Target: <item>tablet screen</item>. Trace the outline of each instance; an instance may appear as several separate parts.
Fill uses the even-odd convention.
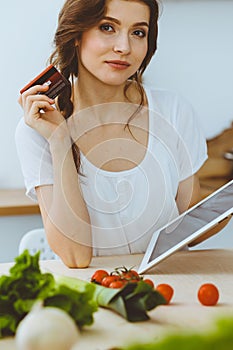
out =
[[[222,214],[226,213],[230,210],[228,214],[232,213],[231,209],[233,209],[233,181],[230,185],[224,188],[220,191],[216,193],[205,201],[203,201],[198,205],[192,208],[182,216],[180,216],[171,224],[162,229],[159,234],[151,254],[148,260],[148,264],[175,246],[186,239],[191,235],[203,228],[203,233],[205,227],[209,228],[208,224],[212,222],[217,223],[219,218]],[[224,216],[222,219],[226,217]]]

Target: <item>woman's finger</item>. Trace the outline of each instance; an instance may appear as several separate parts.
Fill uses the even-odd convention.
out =
[[[26,113],[25,114],[25,122],[29,125],[30,125],[34,122],[33,121],[43,117],[44,112],[49,111],[54,111],[55,109],[49,102],[45,101],[34,101],[31,106],[30,110]]]
[[[28,89],[20,95],[18,101],[23,108],[26,103],[27,100],[29,96],[41,96],[39,97],[45,96],[48,100],[48,98],[45,94],[45,92],[50,88],[46,85],[36,85]]]
[[[55,109],[51,106],[54,104],[54,100],[47,97],[48,96],[42,95],[29,95],[24,101],[22,104],[23,105],[24,113],[25,116],[28,115],[30,119],[30,116],[32,113],[35,119],[35,114],[37,118],[40,117],[39,113],[40,113],[42,108],[44,110],[48,110],[50,111]],[[32,107],[34,105],[33,109],[32,111]]]
[[[49,86],[45,84],[41,85],[35,85],[29,88],[21,94],[21,96],[25,97],[23,96],[34,95],[42,92],[45,93],[49,88]]]
[[[41,110],[46,111],[53,111],[55,109],[49,102],[45,101],[34,101],[32,104],[31,109],[31,113],[34,114],[40,112],[41,114]]]

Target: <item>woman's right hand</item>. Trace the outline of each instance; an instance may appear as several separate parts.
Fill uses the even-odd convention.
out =
[[[24,111],[24,118],[26,124],[34,129],[49,141],[54,132],[59,129],[59,134],[64,133],[64,137],[68,132],[65,119],[59,111],[53,106],[55,101],[44,94],[50,87],[46,85],[37,85],[30,88],[20,95],[18,101]]]

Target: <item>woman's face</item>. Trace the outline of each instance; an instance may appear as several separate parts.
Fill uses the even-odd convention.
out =
[[[108,0],[106,14],[99,24],[83,33],[81,40],[77,42],[79,55],[79,77],[85,79],[87,75],[104,83],[110,85],[121,85],[139,69],[147,53],[148,45],[148,37],[150,13],[149,7],[142,2],[138,1],[112,0]]]

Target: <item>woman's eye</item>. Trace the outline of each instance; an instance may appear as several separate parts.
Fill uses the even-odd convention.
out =
[[[109,24],[105,23],[107,24],[101,24],[100,26],[100,30],[107,32],[111,32],[114,31],[113,27]]]
[[[146,36],[146,32],[143,30],[135,30],[133,33],[133,35],[137,36],[142,38]]]

